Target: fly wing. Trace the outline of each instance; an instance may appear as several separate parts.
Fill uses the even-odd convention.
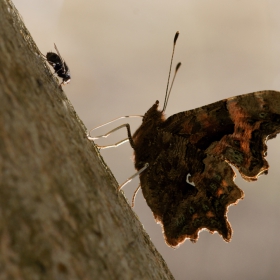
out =
[[[63,65],[64,64],[64,60],[60,54],[58,49],[55,43],[54,42],[54,46],[57,53],[61,60],[61,64]]]

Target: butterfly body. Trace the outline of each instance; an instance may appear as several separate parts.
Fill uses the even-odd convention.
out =
[[[267,147],[266,141],[276,136],[280,131],[280,92],[272,91],[261,91],[225,99],[203,107],[188,111],[179,113],[165,119],[163,112],[158,109],[158,101],[148,110],[144,117],[141,125],[132,137],[134,145],[135,167],[138,171],[145,163],[149,163],[149,167],[140,174],[140,181],[143,194],[157,221],[162,224],[165,240],[168,245],[175,247],[181,243],[187,238],[195,242],[201,229],[208,229],[212,234],[216,231],[227,241],[231,240],[232,230],[227,218],[227,210],[229,205],[234,204],[245,195],[234,183],[235,174],[229,163],[235,166],[239,171],[243,178],[249,181],[254,180],[262,173],[266,174],[269,166],[265,159]]]

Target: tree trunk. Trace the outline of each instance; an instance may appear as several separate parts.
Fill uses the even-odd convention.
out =
[[[0,160],[0,279],[155,279],[174,279],[164,261],[152,244],[141,224],[128,204],[122,193],[117,193],[117,183],[92,142],[87,139],[85,127],[75,112],[72,106],[49,69],[12,3],[8,0],[0,0]]]

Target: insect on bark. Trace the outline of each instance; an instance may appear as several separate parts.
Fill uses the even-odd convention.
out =
[[[62,83],[60,83],[64,85],[69,83],[71,79],[70,72],[70,70],[66,63],[60,54],[58,50],[56,45],[54,44],[55,49],[57,53],[51,52],[47,52],[46,57],[46,59],[50,65],[54,68],[55,72],[53,73],[57,74],[58,77],[62,78]]]
[[[175,247],[189,239],[193,242],[197,241],[201,230],[206,229],[211,233],[218,232],[227,243],[231,240],[232,229],[227,217],[228,207],[244,197],[243,191],[234,183],[235,173],[231,166],[235,166],[243,178],[248,181],[258,180],[259,175],[267,173],[269,166],[265,158],[267,154],[267,141],[275,137],[280,131],[280,92],[268,90],[241,95],[226,99],[195,109],[175,114],[166,119],[164,113],[169,97],[170,91],[167,87],[163,109],[159,110],[159,101],[156,101],[143,117],[142,123],[132,136],[129,124],[122,125],[104,135],[93,137],[89,136],[90,140],[106,137],[111,133],[123,127],[127,128],[128,138],[108,147],[117,146],[129,140],[134,152],[134,165],[138,172],[127,180],[127,182],[139,173],[141,189],[148,205],[151,209],[157,222],[162,225],[165,241],[170,247]],[[174,49],[179,33],[176,33],[173,48],[172,59],[174,53]]]

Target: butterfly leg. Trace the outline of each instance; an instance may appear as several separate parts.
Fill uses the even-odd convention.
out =
[[[118,187],[118,191],[128,183],[134,178],[140,174],[149,167],[149,163],[145,163],[144,167],[142,167],[139,171],[135,173],[131,176],[123,183]],[[135,195],[133,195],[133,199],[132,203],[134,200],[134,198],[136,194],[135,192]],[[139,186],[136,191],[137,192],[139,188]],[[134,206],[134,203],[133,204]]]
[[[132,198],[132,202],[131,207],[133,208],[135,204],[135,198],[137,193],[141,186],[141,184],[139,184],[139,185],[136,190],[135,190]]]
[[[125,138],[127,139],[124,139],[114,144],[110,145],[103,146],[97,145],[96,146],[100,149],[105,149],[110,148],[117,147],[130,140],[128,139],[130,138]]]
[[[134,143],[131,134],[130,125],[128,124],[124,124],[120,126],[119,126],[114,129],[103,135],[92,137],[88,135],[87,135],[89,140],[94,140],[102,138],[106,138],[112,133],[124,127],[126,127],[127,128],[128,138],[122,140],[112,145],[102,146],[97,145],[99,149],[103,149],[107,148],[116,147],[128,141],[129,141],[132,148],[134,148]]]

